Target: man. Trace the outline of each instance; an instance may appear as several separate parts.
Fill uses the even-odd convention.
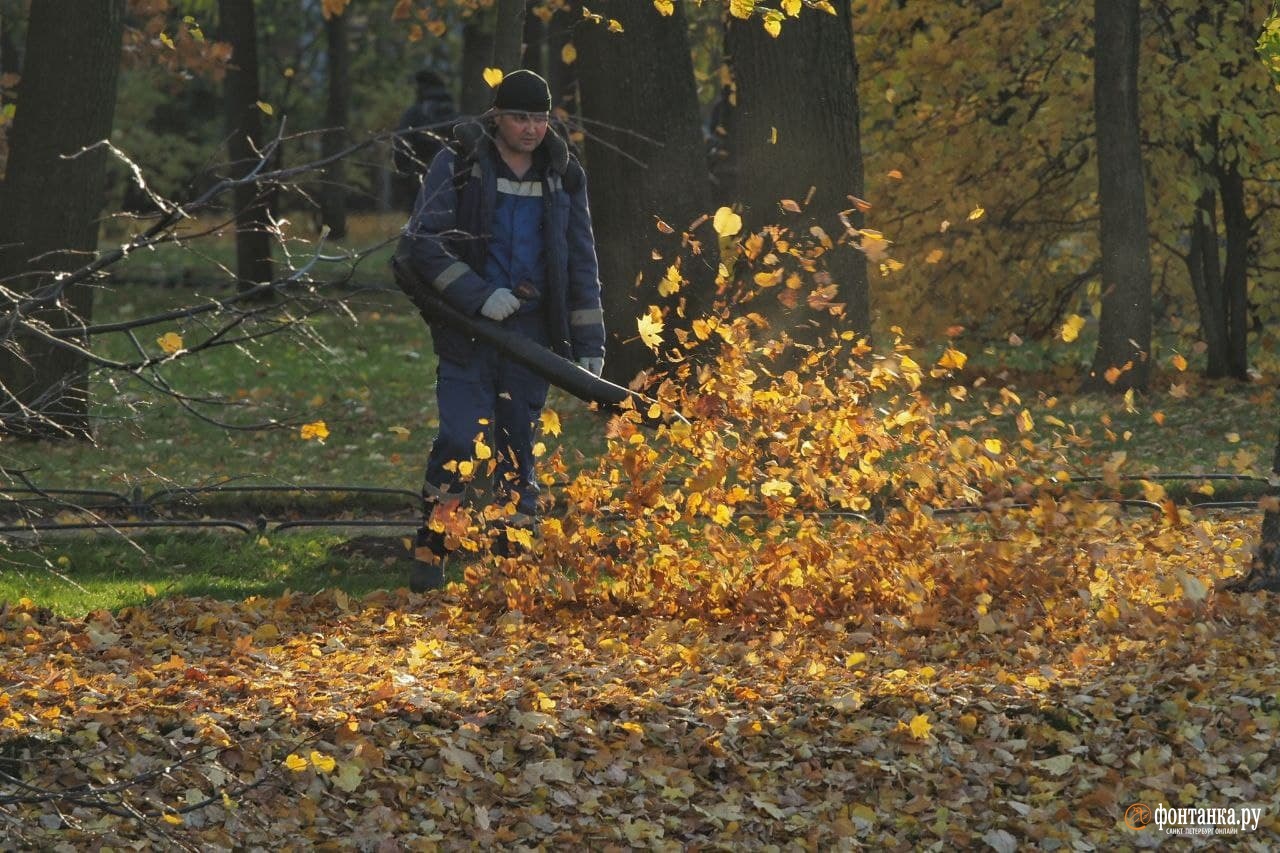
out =
[[[404,133],[396,139],[393,149],[395,203],[400,209],[412,211],[424,174],[432,160],[452,134],[453,124],[458,117],[452,98],[440,76],[430,70],[422,69],[415,74],[416,97],[414,102],[402,115],[396,130]]]
[[[603,370],[605,337],[598,268],[583,169],[558,133],[548,130],[550,95],[546,82],[534,72],[523,70],[507,75],[496,89],[493,107],[478,121],[460,125],[455,131],[457,151],[445,149],[433,159],[397,254],[409,264],[423,288],[428,286],[461,312],[501,323],[509,333],[528,337],[598,375]],[[532,530],[536,522],[538,492],[532,447],[548,388],[547,381],[489,347],[479,346],[465,331],[428,318],[439,363],[436,390],[441,423],[428,460],[423,489],[424,522],[416,537],[410,585],[416,592],[441,586],[447,552],[445,530],[464,494],[466,462],[474,461],[477,476],[494,464],[495,499],[505,508],[505,523],[495,532],[494,551],[507,553],[506,524]]]

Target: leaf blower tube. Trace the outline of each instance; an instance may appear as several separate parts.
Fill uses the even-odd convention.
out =
[[[397,283],[429,322],[443,322],[466,331],[477,339],[494,347],[555,385],[581,400],[614,410],[622,410],[624,401],[631,400],[634,408],[644,415],[653,401],[643,395],[597,376],[527,338],[509,331],[490,319],[466,315],[450,304],[414,273],[407,262],[397,256],[391,262]]]

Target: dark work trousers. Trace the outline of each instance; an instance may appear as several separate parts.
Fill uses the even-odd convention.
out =
[[[481,437],[497,464],[494,472],[494,497],[501,505],[515,501],[517,514],[510,523],[531,526],[536,519],[538,494],[533,446],[538,433],[538,422],[549,389],[546,380],[490,347],[476,346],[473,357],[465,362],[442,359],[438,367],[436,393],[441,424],[429,457],[423,487],[426,520],[436,504],[462,498],[468,484],[451,462],[475,461],[474,478],[483,477],[491,460],[476,460],[477,436]],[[546,345],[548,336],[542,311],[523,311],[504,322],[506,328]],[[442,553],[442,540],[432,536],[429,544]]]

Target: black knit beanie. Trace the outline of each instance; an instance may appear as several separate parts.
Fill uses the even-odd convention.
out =
[[[535,113],[549,113],[551,108],[551,99],[548,84],[541,76],[527,69],[521,69],[504,76],[495,93],[493,109]]]

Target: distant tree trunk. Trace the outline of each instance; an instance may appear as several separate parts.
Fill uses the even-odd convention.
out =
[[[579,28],[577,39],[582,116],[587,129],[586,154],[591,179],[590,192],[609,337],[606,371],[609,379],[623,385],[654,362],[653,354],[636,338],[636,320],[652,305],[671,307],[686,301],[684,316],[691,319],[711,305],[718,263],[716,234],[705,223],[692,237],[699,245],[701,255],[682,245],[681,232],[710,209],[710,183],[703,152],[696,89],[683,6],[677,3],[671,16],[661,16],[651,4],[624,0],[592,3],[592,10],[618,20],[625,31],[616,35],[597,25]],[[660,296],[657,287],[669,267],[678,263],[687,284],[670,298]],[[655,227],[660,218],[677,232],[666,236]],[[673,311],[666,319],[668,330],[683,323]],[[654,249],[663,256],[653,260]]]
[[[526,12],[526,0],[496,0],[495,7],[496,13],[493,48],[491,66],[508,73],[521,67],[523,48],[524,20]]]
[[[1246,203],[1243,177],[1236,163],[1232,162],[1219,170],[1219,185],[1222,202],[1226,257],[1222,275],[1223,301],[1226,311],[1226,354],[1227,376],[1243,381],[1248,379],[1249,362],[1247,348],[1248,326],[1248,266],[1251,225]]]
[[[330,17],[326,22],[328,66],[326,124],[328,129],[323,138],[323,154],[326,158],[335,155],[346,147],[350,137],[347,129],[350,98],[350,84],[348,42],[348,15],[344,13]],[[329,227],[329,236],[338,241],[346,236],[347,224],[345,164],[341,159],[326,168],[321,196],[321,209],[322,223]]]
[[[1152,310],[1150,256],[1138,112],[1139,0],[1095,0],[1095,111],[1098,156],[1102,293],[1099,339],[1090,373],[1082,385],[1087,390],[1125,391],[1147,389],[1150,373]],[[1113,383],[1107,380],[1107,373],[1112,367],[1122,371]]]
[[[571,6],[571,10],[562,10],[555,12],[547,28],[547,56],[546,63],[548,84],[551,90],[553,106],[563,109],[571,116],[577,113],[577,63],[567,64],[563,61],[563,51],[565,46],[572,42],[574,22],[581,20],[580,14],[575,15]]]
[[[99,215],[104,202],[106,150],[74,157],[81,148],[110,137],[114,115],[125,0],[42,0],[31,5],[18,109],[10,131],[7,176],[0,190],[0,283],[17,296],[37,294],[52,286],[55,273],[73,270],[88,262],[97,250]],[[87,364],[79,355],[13,330],[6,319],[0,357],[0,425],[6,432],[48,436],[85,436],[89,434]],[[29,319],[57,328],[91,323],[93,290],[86,284],[66,289],[56,307],[34,313]],[[83,347],[88,341],[72,340]]]
[[[257,29],[253,0],[218,0],[223,39],[232,46],[232,54],[225,80],[224,98],[232,176],[239,177],[248,174],[259,161],[263,137],[257,50]],[[266,188],[250,183],[237,187],[233,196],[236,218],[237,283],[242,290],[273,279],[272,237]]]
[[[1213,190],[1207,190],[1199,197],[1190,227],[1190,247],[1187,259],[1189,273],[1198,308],[1202,336],[1206,344],[1207,367],[1205,374],[1213,379],[1227,376],[1228,348],[1226,333],[1226,309],[1219,254],[1216,206],[1217,196]]]
[[[492,21],[480,16],[470,18],[463,28],[462,82],[460,97],[461,112],[465,115],[476,116],[484,112],[491,104],[493,95],[492,90],[483,78],[484,69],[490,66],[493,54],[494,44]]]
[[[1280,593],[1280,512],[1274,503],[1280,500],[1280,489],[1273,485],[1268,491],[1268,507],[1265,511],[1261,528],[1260,541],[1247,573],[1223,585],[1225,590],[1233,592],[1248,592],[1264,590]],[[1280,476],[1280,436],[1278,436],[1273,458],[1272,471],[1272,483]]]
[[[777,222],[787,225],[798,235],[808,235],[811,226],[819,226],[835,241],[845,231],[837,215],[854,207],[848,196],[863,196],[863,171],[857,91],[858,69],[854,49],[851,3],[836,2],[834,16],[806,9],[798,18],[786,18],[778,39],[766,34],[758,17],[745,20],[729,19],[725,42],[736,85],[736,101],[727,142],[747,227]],[[780,303],[772,318],[794,338],[808,342],[833,329],[851,329],[861,333],[870,332],[869,288],[865,255],[850,246],[839,246],[824,255],[826,271],[836,289],[831,302],[844,304],[843,314],[833,315],[828,309],[811,310],[803,298],[789,311]],[[783,214],[777,203],[784,198],[802,203],[813,187],[814,195],[802,215]]]
[[[531,13],[536,0],[527,0],[523,22],[523,26],[521,67],[533,71],[546,78],[546,60],[545,55],[547,28],[540,17]]]
[[[10,27],[2,14],[0,14],[0,74],[20,74],[21,63],[14,39]]]

